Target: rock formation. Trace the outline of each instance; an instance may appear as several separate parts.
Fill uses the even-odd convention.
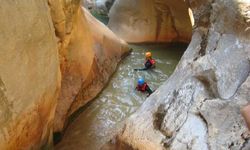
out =
[[[55,132],[62,132],[68,117],[79,108],[87,103],[97,95],[108,81],[109,77],[115,70],[117,64],[123,55],[128,52],[128,49],[126,43],[119,39],[101,23],[86,12],[80,7],[80,1],[71,1],[63,3],[59,1],[51,0],[49,3],[51,10],[52,18],[55,25],[56,34],[59,39],[59,47],[61,62],[62,84],[55,116],[54,129]]]
[[[46,145],[49,140],[52,136],[54,115],[60,83],[60,74],[57,44],[53,26],[50,15],[49,8],[46,1],[38,1],[20,0],[18,1],[1,1],[0,18],[0,48],[1,46],[0,55],[0,149],[3,150],[28,149],[37,149],[43,145]]]
[[[250,13],[249,15],[250,3],[246,0],[214,0],[216,1],[202,0],[198,1],[190,0],[187,2],[194,13],[195,25],[191,42],[172,76],[153,94],[149,97],[139,110],[127,119],[123,130],[118,137],[119,143],[125,143],[134,149],[145,150],[160,150],[164,149],[179,150],[205,150],[248,149],[250,136],[240,112],[240,108],[250,102],[250,39]]]
[[[151,42],[180,42],[189,43],[191,38],[192,32],[192,27],[187,4],[181,0],[176,1],[170,0],[116,0],[111,9],[109,13],[110,20],[108,25],[111,30],[120,37],[128,42],[134,43]]]
[[[0,56],[0,149],[14,150],[17,149],[38,149],[42,147],[47,150],[52,139],[53,127],[55,131],[61,131],[66,123],[67,119],[71,114],[96,96],[107,82],[109,77],[114,71],[118,62],[124,54],[129,51],[125,42],[119,39],[109,30],[105,26],[98,22],[88,14],[85,16],[80,4],[80,0],[53,0],[43,1],[17,0],[15,1],[1,1],[0,19],[0,45],[1,49]]]

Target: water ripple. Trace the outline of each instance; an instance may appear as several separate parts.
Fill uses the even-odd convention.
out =
[[[153,46],[149,47],[141,46],[132,46],[134,50],[120,65],[117,72],[114,74],[109,84],[98,97],[72,124],[67,131],[62,143],[60,143],[55,149],[67,149],[71,150],[73,146],[75,150],[84,148],[90,150],[95,150],[99,148],[102,144],[106,142],[108,136],[112,134],[112,131],[115,126],[131,114],[144,102],[146,98],[146,94],[135,91],[136,82],[139,77],[144,77],[145,79],[153,90],[157,89],[169,76],[173,71],[177,62],[180,58],[181,54],[174,48],[166,50],[165,48],[156,48]],[[145,71],[133,71],[134,68],[143,68],[145,49],[151,49],[154,57],[157,63],[157,67],[153,70]]]

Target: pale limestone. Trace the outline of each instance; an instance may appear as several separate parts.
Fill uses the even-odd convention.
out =
[[[249,1],[245,0],[234,0],[198,1],[188,0],[189,4],[193,11],[195,22],[191,43],[185,52],[175,71],[167,81],[154,93],[150,96],[137,112],[127,119],[123,131],[119,134],[118,139],[136,149],[142,150],[161,149],[178,149],[189,150],[212,149],[210,150],[247,149],[249,146],[249,140],[250,134],[240,113],[240,108],[250,102],[249,96],[250,90],[250,76],[249,45],[250,45],[248,28],[250,25],[248,12],[250,7]]]
[[[192,28],[191,19],[189,16],[189,12],[187,4],[184,1],[180,0],[175,1],[171,0],[116,0],[110,10],[109,15],[109,21],[108,25],[111,30],[116,34],[123,39],[128,42],[134,43],[151,42],[182,42],[187,43],[191,40]]]

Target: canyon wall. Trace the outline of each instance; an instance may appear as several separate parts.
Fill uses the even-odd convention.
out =
[[[210,149],[215,150],[240,149],[247,150],[250,144],[249,140],[250,134],[240,113],[240,109],[250,102],[250,39],[250,13],[249,15],[250,3],[246,0],[217,0],[213,1],[203,0],[189,0],[187,2],[192,9],[194,14],[195,23],[191,42],[184,54],[175,71],[167,81],[156,91],[149,97],[139,110],[127,119],[124,128],[117,137],[118,143],[115,147],[122,145],[131,149],[148,150],[160,150],[164,149],[179,150],[206,150]]]
[[[58,54],[56,38],[53,25],[51,19],[48,5],[47,5],[46,1],[18,0],[16,1],[1,1],[0,18],[0,48],[1,46],[0,55],[0,150],[31,149],[39,149],[42,145],[46,145],[48,141],[52,138],[54,114],[60,85],[60,74]]]
[[[189,16],[188,6],[185,1],[181,0],[171,1],[173,0],[116,0],[110,10],[109,15],[110,18],[108,26],[114,33],[126,41],[132,43],[155,42],[180,42],[189,43],[191,38],[192,32],[192,27],[191,20]]]
[[[68,117],[78,109],[94,98],[102,89],[108,81],[110,75],[114,72],[118,62],[120,61],[123,55],[129,51],[126,43],[117,37],[101,23],[94,18],[80,6],[80,0],[63,1],[57,0],[52,0],[48,2],[51,9],[52,20],[55,26],[55,30],[56,34],[59,39],[58,43],[62,76],[61,89],[57,106],[54,125],[54,132],[61,132],[67,123]]]
[[[53,0],[43,1],[21,0],[13,1],[1,1],[0,19],[0,45],[1,49],[0,54],[0,149],[14,150],[17,149],[38,149],[42,148],[47,149],[53,147],[52,138],[53,132],[61,132],[67,122],[68,117],[79,108],[95,97],[103,88],[111,75],[115,70],[117,64],[125,54],[129,51],[126,43],[117,37],[102,24],[88,14],[85,15],[84,11],[81,7],[81,0]]]

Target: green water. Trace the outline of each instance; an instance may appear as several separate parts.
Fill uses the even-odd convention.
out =
[[[82,113],[69,125],[61,142],[56,147],[57,150],[98,150],[103,144],[107,142],[112,135],[114,135],[115,131],[122,124],[120,123],[139,108],[146,98],[146,95],[135,90],[137,78],[141,76],[145,78],[149,85],[153,90],[157,89],[164,81],[166,81],[173,71],[186,47],[178,44],[173,46],[159,45],[145,45],[141,46],[131,45],[134,50],[131,54],[120,63],[116,73],[115,73],[107,86],[98,97],[82,110]],[[156,60],[157,66],[154,70],[135,72],[133,68],[142,68],[144,61],[144,53],[149,50],[153,53],[153,58]]]
[[[104,24],[107,25],[109,20],[109,17],[104,15],[99,14],[96,12],[91,12],[91,13],[93,16]]]

